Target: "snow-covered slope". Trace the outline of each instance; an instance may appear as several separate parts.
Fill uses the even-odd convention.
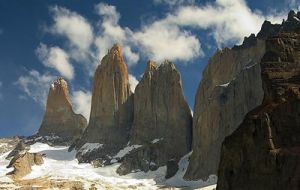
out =
[[[36,143],[32,145],[31,144],[29,152],[44,154],[44,163],[40,166],[32,166],[32,172],[23,178],[23,180],[31,180],[39,178],[45,178],[53,180],[66,180],[79,181],[84,184],[84,189],[88,189],[92,186],[98,189],[144,189],[146,190],[157,189],[168,186],[174,186],[178,187],[182,186],[187,187],[198,188],[213,184],[213,181],[205,182],[200,181],[194,182],[185,182],[182,178],[188,163],[188,155],[183,158],[180,163],[180,170],[176,175],[176,176],[166,181],[164,177],[166,171],[166,167],[160,167],[157,171],[145,173],[141,172],[134,173],[124,176],[120,176],[115,172],[120,164],[116,163],[112,165],[98,168],[94,168],[91,164],[79,164],[75,156],[76,152],[74,151],[68,152],[68,147],[62,146],[52,147],[46,144],[40,143]],[[10,178],[6,177],[6,173],[12,170],[6,168],[9,162],[10,161],[4,159],[8,153],[6,153],[0,156],[0,179],[1,185],[5,182],[13,186],[13,182]],[[216,186],[212,185],[205,190],[211,190]]]

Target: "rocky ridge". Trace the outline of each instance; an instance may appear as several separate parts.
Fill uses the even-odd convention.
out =
[[[300,23],[297,19],[298,27],[293,26],[291,31],[287,31],[281,32],[277,35],[266,40],[266,52],[263,57],[261,63],[261,73],[263,81],[264,99],[262,104],[247,114],[246,118],[234,133],[226,138],[222,147],[221,160],[219,165],[217,190],[236,189],[254,189],[261,190],[270,189],[275,190],[284,189],[299,190],[300,172],[300,120],[299,118],[300,112]],[[291,12],[288,20],[290,20]]]

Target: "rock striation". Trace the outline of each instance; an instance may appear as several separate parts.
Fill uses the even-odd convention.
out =
[[[76,144],[76,148],[79,149],[86,143],[101,143],[101,152],[94,148],[94,150],[84,154],[77,154],[77,158],[82,162],[89,162],[95,159],[107,159],[107,155],[113,155],[127,144],[129,140],[129,135],[133,119],[133,98],[129,83],[127,67],[123,60],[121,46],[115,44],[102,59],[100,64],[97,68],[95,72],[92,96],[92,103],[89,124],[82,137]]]
[[[57,136],[63,138],[67,140],[73,140],[80,137],[86,126],[87,122],[85,118],[80,114],[77,114],[73,111],[69,94],[68,86],[66,81],[61,77],[60,77],[51,84],[48,95],[45,114],[40,128],[37,135],[44,136]]]
[[[145,171],[157,169],[159,166],[166,165],[168,160],[172,159],[178,161],[184,155],[189,152],[191,144],[191,140],[192,118],[190,109],[183,95],[181,80],[179,72],[176,69],[174,64],[168,61],[163,62],[159,67],[154,61],[149,61],[143,76],[135,90],[134,101],[134,119],[130,142],[131,145],[141,145],[143,146],[130,153],[125,157],[118,171],[121,174],[126,174],[132,171],[139,170]]]
[[[240,189],[249,190],[253,189],[262,190],[276,190],[287,189],[294,190],[299,189],[300,185],[300,86],[300,22],[294,16],[290,17],[295,14],[289,13],[288,22],[292,18],[298,25],[290,25],[291,32],[282,31],[277,35],[266,40],[266,51],[260,63],[264,94],[264,99],[262,104],[247,114],[246,118],[234,133],[226,138],[222,147],[221,157],[218,174],[218,178],[217,190],[231,190]]]
[[[221,145],[226,136],[230,135],[241,123],[248,112],[261,104],[264,96],[264,92],[262,88],[260,61],[266,51],[265,40],[281,32],[295,30],[295,23],[299,22],[296,13],[291,11],[287,20],[280,24],[272,24],[266,20],[263,24],[261,30],[256,36],[252,34],[247,38],[245,38],[244,43],[240,46],[235,46],[231,49],[227,48],[218,51],[210,60],[203,73],[203,77],[196,94],[194,111],[193,126],[193,152],[189,166],[185,176],[186,179],[191,180],[203,178],[207,178],[211,174],[217,174],[217,170],[220,156]]]

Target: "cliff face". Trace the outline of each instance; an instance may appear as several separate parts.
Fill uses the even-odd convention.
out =
[[[55,80],[51,86],[49,90],[45,114],[40,128],[38,134],[42,136],[49,136],[53,135],[61,137],[68,139],[73,139],[80,137],[85,128],[87,124],[86,120],[83,116],[79,114],[75,114],[72,108],[71,102],[70,100],[67,82],[62,78],[58,78],[60,79]]]
[[[193,151],[188,169],[184,178],[191,179],[207,178],[210,174],[216,174],[219,160],[221,145],[225,137],[233,132],[242,121],[247,112],[261,103],[263,98],[263,93],[261,85],[260,69],[259,62],[265,51],[265,45],[264,41],[254,39],[254,44],[249,47],[237,48],[230,49],[226,48],[218,52],[210,59],[208,64],[203,73],[203,77],[196,94],[193,121]]]
[[[295,30],[295,25],[298,21],[297,14],[292,11],[289,14],[288,19],[281,24],[272,24],[266,20],[263,24],[261,30],[256,36],[252,34],[250,37],[246,38],[241,46],[236,46],[231,49],[226,48],[216,53],[210,60],[203,73],[203,76],[196,95],[195,102],[193,124],[193,153],[191,157],[191,161],[185,177],[187,179],[194,179],[205,178],[212,174],[216,174],[220,156],[221,144],[226,136],[230,135],[241,123],[248,112],[254,108],[261,104],[264,94],[262,88],[262,84],[260,72],[260,61],[265,52],[265,39],[275,35],[281,32]]]
[[[171,159],[178,160],[189,151],[191,142],[191,135],[192,119],[191,112],[187,103],[184,98],[180,76],[173,63],[166,61],[159,66],[157,66],[154,61],[149,61],[143,77],[135,89],[134,102],[134,119],[130,144],[138,144],[144,146],[125,158],[119,170],[119,173],[124,174],[136,169],[141,169],[146,172],[150,169],[155,169],[159,166],[164,165]]]
[[[264,97],[263,104],[249,113],[243,122],[233,134],[226,138],[223,144],[219,169],[217,190],[252,189],[263,190],[299,189],[300,171],[300,89],[300,21],[298,28],[292,32],[282,32],[277,36],[271,38],[266,41],[266,52],[261,62],[261,73],[263,81]]]
[[[133,118],[133,98],[129,83],[127,67],[123,60],[121,48],[119,45],[114,45],[108,52],[108,54],[101,60],[101,64],[97,67],[94,78],[92,98],[92,104],[89,124],[82,137],[77,145],[77,149],[81,147],[86,143],[98,143],[103,144],[103,149],[111,149],[107,154],[113,154],[128,143],[130,130]],[[79,159],[83,161],[82,159],[93,159],[89,155],[83,156],[87,158],[79,157]],[[101,157],[102,155],[94,155],[94,157]],[[103,150],[103,155],[106,154]]]

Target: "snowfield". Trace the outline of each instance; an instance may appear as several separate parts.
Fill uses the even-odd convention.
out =
[[[212,176],[208,181],[204,182],[202,180],[196,181],[184,181],[182,178],[186,170],[188,163],[188,159],[191,153],[183,157],[179,163],[179,170],[175,176],[167,180],[164,178],[166,170],[166,167],[160,167],[158,170],[145,173],[146,172],[140,172],[129,174],[124,176],[120,176],[115,172],[120,164],[116,163],[106,167],[95,168],[90,164],[79,164],[75,156],[76,152],[75,151],[68,152],[68,147],[59,146],[55,147],[52,147],[46,144],[40,143],[36,143],[31,146],[29,152],[34,153],[39,153],[44,154],[44,164],[32,167],[32,172],[23,178],[23,180],[28,180],[46,177],[52,180],[59,180],[63,179],[81,181],[84,185],[84,189],[89,189],[91,185],[98,189],[134,189],[155,190],[163,187],[167,189],[170,187],[189,187],[193,189],[211,190],[215,188],[216,177]],[[0,156],[0,176],[1,188],[4,183],[8,185],[13,185],[13,181],[5,174],[13,170],[5,168],[10,162],[4,158],[8,155],[8,152]],[[124,149],[115,157],[120,157],[132,149],[136,148],[138,147],[129,147]],[[100,144],[96,145],[89,145],[90,149],[101,146]]]

